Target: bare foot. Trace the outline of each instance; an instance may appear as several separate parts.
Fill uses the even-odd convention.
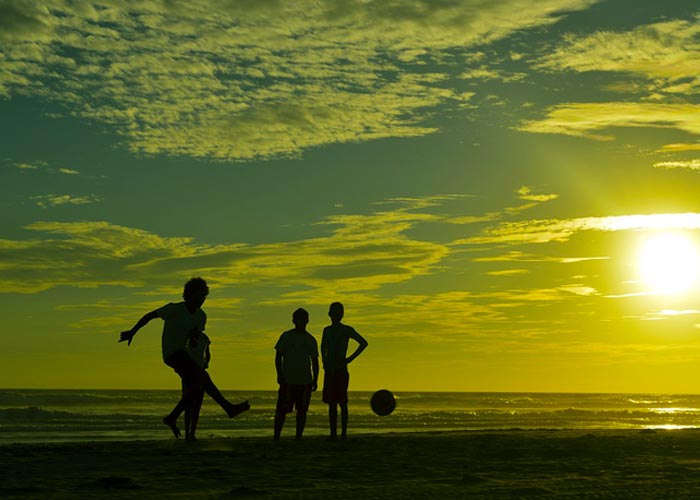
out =
[[[176,420],[173,420],[168,417],[164,417],[166,418],[163,418],[163,423],[168,426],[171,430],[176,439],[179,439],[181,433],[178,427],[177,428],[177,424]]]
[[[243,403],[237,404],[232,404],[227,412],[229,418],[233,418],[242,413],[250,409],[250,405],[248,401],[244,401]]]

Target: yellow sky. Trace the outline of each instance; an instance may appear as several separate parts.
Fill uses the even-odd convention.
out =
[[[601,2],[593,0],[522,0],[433,2],[237,1],[200,0],[176,5],[140,1],[76,2],[53,0],[40,5],[6,1],[0,20],[0,278],[7,344],[0,354],[0,388],[177,388],[177,377],[160,361],[160,322],[147,325],[130,348],[116,341],[142,314],[180,298],[183,283],[196,275],[210,283],[207,332],[212,339],[212,376],[223,389],[274,389],[273,345],[298,306],[311,311],[310,331],[320,339],[330,301],[344,302],[347,321],[369,340],[369,348],[351,367],[353,389],[375,390],[700,392],[699,244],[700,96],[700,9],[692,2]]]

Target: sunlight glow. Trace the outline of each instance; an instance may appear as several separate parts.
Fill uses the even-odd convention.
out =
[[[613,231],[643,229],[644,230],[665,230],[667,231],[681,229],[700,229],[700,213],[687,212],[689,213],[675,213],[635,215],[615,216],[599,218],[589,218],[588,220],[596,222],[592,225],[602,230],[609,230]]]
[[[693,288],[698,282],[698,276],[700,269],[700,253],[696,243],[688,237],[681,234],[664,232],[655,234],[644,241],[640,249],[638,260],[638,269],[642,280],[652,293],[670,294],[686,292]]]
[[[665,424],[661,424],[659,425],[651,425],[645,426],[646,429],[659,430],[676,430],[691,429],[696,427],[692,425]]]

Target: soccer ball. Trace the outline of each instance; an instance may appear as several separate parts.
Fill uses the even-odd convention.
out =
[[[382,416],[386,416],[392,413],[396,407],[396,401],[392,393],[389,390],[383,389],[375,392],[372,396],[370,401],[370,405],[375,414]]]

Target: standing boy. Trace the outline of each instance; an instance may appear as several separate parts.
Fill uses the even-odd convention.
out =
[[[344,313],[344,306],[339,302],[335,302],[330,305],[328,314],[331,320],[332,324],[324,328],[321,346],[321,350],[324,372],[323,402],[329,405],[330,440],[337,440],[337,406],[341,407],[341,438],[345,439],[347,435],[348,413],[348,397],[349,375],[347,365],[362,353],[369,343],[352,327],[341,323]],[[348,358],[347,351],[350,338],[359,343],[354,352]]]
[[[318,347],[315,338],[305,330],[309,320],[309,314],[304,308],[298,308],[293,314],[294,329],[283,332],[275,346],[276,351],[275,364],[279,387],[274,424],[274,440],[279,441],[286,415],[296,408],[296,439],[301,440],[305,425],[312,392],[316,391],[319,371],[318,354]]]
[[[195,362],[186,350],[188,339],[204,331],[207,316],[201,308],[209,292],[206,282],[203,278],[193,278],[185,284],[183,292],[183,302],[171,303],[144,315],[130,330],[122,332],[119,342],[126,341],[130,345],[136,333],[152,319],[161,318],[164,322],[162,337],[162,353],[165,364],[172,368],[181,378],[183,390],[183,403],[186,414],[192,416],[196,408],[199,391],[203,390],[213,398],[231,418],[250,408],[248,401],[238,404],[233,404],[226,400],[219,390],[214,384],[206,370]],[[162,421],[169,426],[176,437],[180,434],[175,420],[170,419],[174,412]]]

